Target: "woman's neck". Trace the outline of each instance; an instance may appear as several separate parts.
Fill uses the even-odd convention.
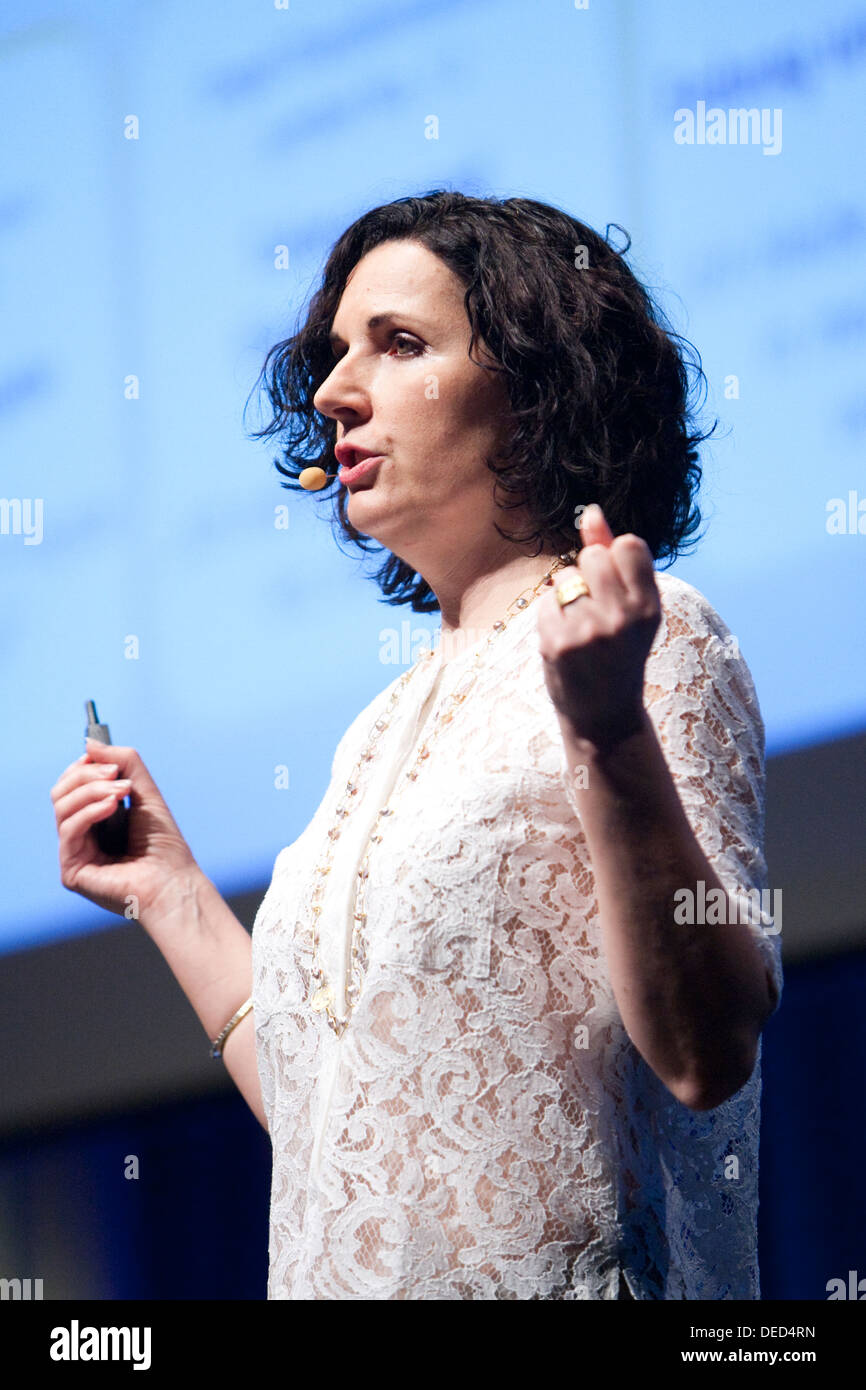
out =
[[[440,645],[444,662],[485,639],[497,621],[505,618],[509,607],[520,594],[538,584],[557,563],[560,552],[546,549],[536,556],[519,553],[506,558],[498,564],[490,563],[459,575],[452,573],[439,589],[434,588],[441,610],[441,628]]]

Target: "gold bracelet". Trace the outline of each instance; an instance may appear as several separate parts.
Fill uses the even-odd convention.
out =
[[[218,1061],[222,1056],[222,1051],[226,1038],[232,1030],[246,1015],[252,1008],[252,997],[247,1000],[231,1018],[211,1045],[210,1056]]]

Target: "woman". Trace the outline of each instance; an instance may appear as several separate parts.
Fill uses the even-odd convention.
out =
[[[362,710],[337,746],[328,792],[301,838],[280,853],[250,939],[198,867],[136,752],[94,745],[54,786],[63,883],[117,912],[134,893],[141,922],[167,959],[273,1144],[269,1298],[466,1299],[757,1298],[756,1221],[760,1031],[778,1002],[782,974],[772,921],[742,911],[745,896],[762,887],[763,727],[750,675],[719,616],[693,587],[653,567],[697,529],[698,433],[690,431],[688,373],[676,341],[616,250],[566,213],[528,199],[482,200],[439,192],[371,210],[338,240],[300,331],[270,352],[264,369],[274,416],[262,435],[281,433],[288,485],[334,487],[342,532],[365,550],[373,539],[389,553],[376,578],[390,602],[441,613],[441,639]],[[127,858],[109,863],[88,833],[128,790],[134,812]],[[715,914],[680,910],[689,903],[715,902]]]

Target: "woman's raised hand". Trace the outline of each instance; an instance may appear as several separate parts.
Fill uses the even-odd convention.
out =
[[[614,538],[600,507],[593,503],[581,516],[582,547],[575,566],[565,567],[556,574],[555,585],[580,574],[591,592],[561,607],[554,592],[542,594],[538,615],[539,650],[544,662],[546,684],[560,720],[574,735],[600,747],[610,746],[643,726],[646,717],[643,702],[644,669],[661,617],[661,603],[650,550],[645,541],[631,532]]]
[[[64,770],[51,790],[58,832],[62,885],[114,913],[138,919],[153,907],[162,892],[181,876],[198,867],[190,849],[138,753],[133,748],[87,741],[87,752]],[[99,822],[108,819],[126,794],[130,799],[128,850],[122,858],[112,858],[101,851],[91,830]]]

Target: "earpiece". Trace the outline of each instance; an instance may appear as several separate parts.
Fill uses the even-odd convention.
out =
[[[337,475],[327,475],[324,470],[316,465],[305,469],[299,475],[298,481],[302,489],[312,491],[321,489]]]

